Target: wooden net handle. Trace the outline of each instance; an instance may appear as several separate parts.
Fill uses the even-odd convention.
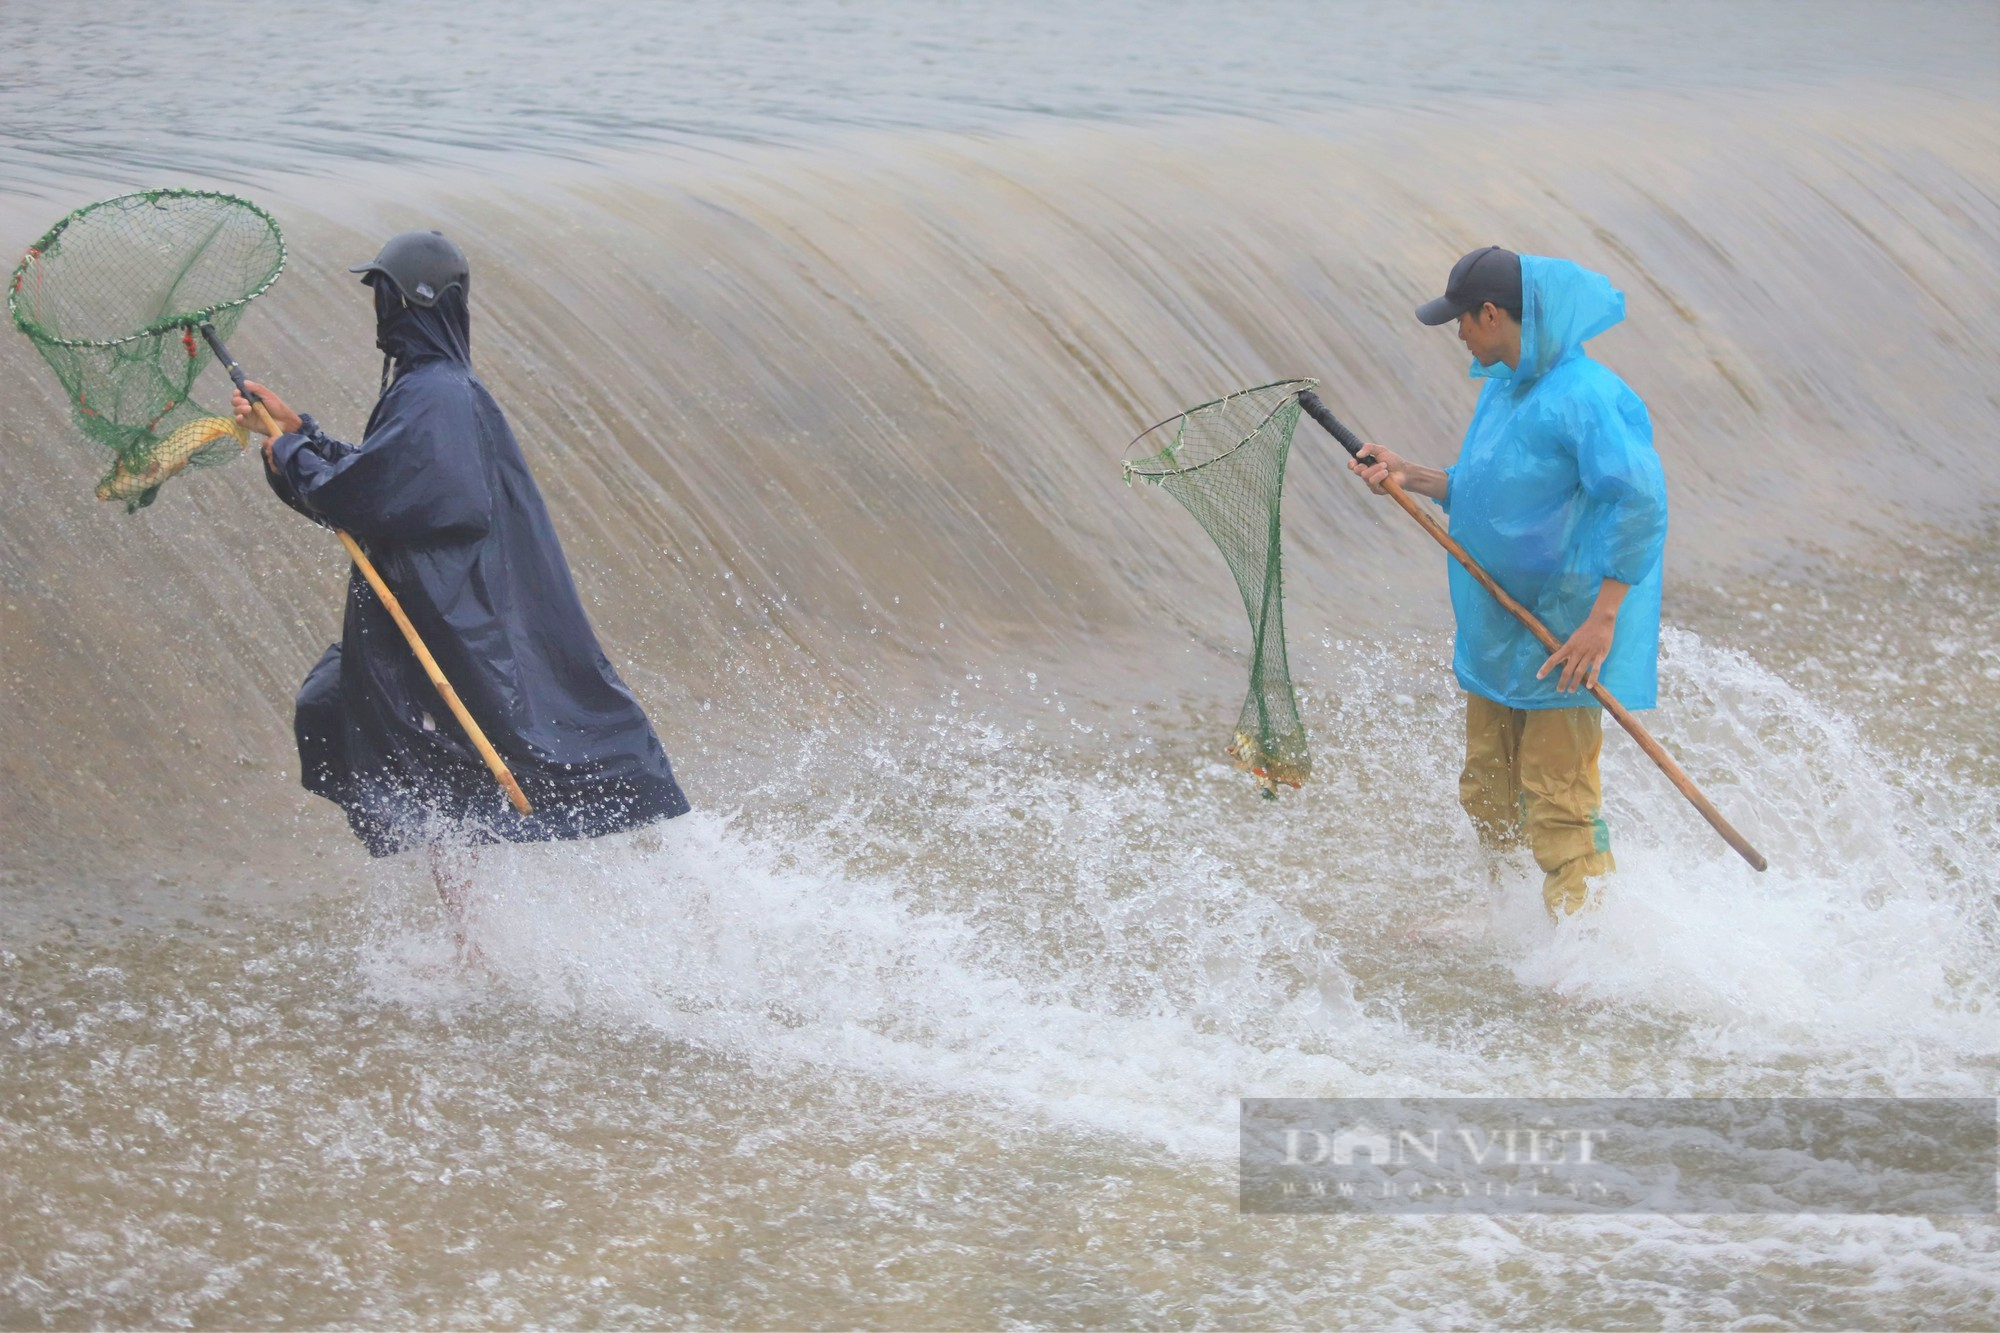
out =
[[[524,816],[532,814],[532,807],[507,765],[473,718],[429,651],[398,601],[358,542],[346,531],[335,529],[336,534],[353,561],[393,619],[434,686],[516,809]],[[254,410],[264,414],[260,403]]]

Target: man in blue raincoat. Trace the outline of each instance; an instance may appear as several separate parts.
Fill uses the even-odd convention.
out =
[[[1582,344],[1623,320],[1625,298],[1606,278],[1572,263],[1489,247],[1465,255],[1452,270],[1444,296],[1418,309],[1419,321],[1433,326],[1452,321],[1473,358],[1470,374],[1485,381],[1455,466],[1442,470],[1416,465],[1374,444],[1352,466],[1378,493],[1386,476],[1446,508],[1452,536],[1563,643],[1552,656],[1458,564],[1450,564],[1450,589],[1457,625],[1453,669],[1466,695],[1467,758],[1460,782],[1460,800],[1488,848],[1503,849],[1525,840],[1545,873],[1543,896],[1552,918],[1576,913],[1589,902],[1589,881],[1615,868],[1601,813],[1602,711],[1582,687],[1594,681],[1634,711],[1655,705],[1663,550],[1667,525],[1665,482],[1645,405],[1616,374],[1588,357]]]
[[[304,787],[341,805],[356,836],[377,856],[426,845],[449,839],[527,841],[592,837],[679,815],[689,810],[657,735],[597,643],[533,476],[501,410],[471,369],[468,263],[458,247],[435,231],[392,237],[376,260],[353,268],[374,291],[378,345],[385,354],[382,390],[359,445],[336,440],[261,385],[251,385],[284,433],[266,443],[267,479],[278,498],[311,520],[349,532],[362,544],[473,717],[509,765],[534,810],[526,817],[514,811],[358,569],[349,580],[343,634],[307,676],[297,699],[295,726]],[[439,870],[439,889],[457,915],[454,882]],[[252,425],[251,405],[238,393],[236,416]]]

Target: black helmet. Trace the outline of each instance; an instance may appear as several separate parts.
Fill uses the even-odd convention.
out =
[[[365,274],[363,281],[372,285],[377,275],[386,276],[397,292],[409,303],[430,308],[454,283],[469,298],[469,264],[463,252],[439,231],[429,230],[401,233],[389,239],[373,261],[351,267],[350,272]]]

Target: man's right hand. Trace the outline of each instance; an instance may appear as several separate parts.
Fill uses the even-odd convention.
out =
[[[1406,484],[1407,464],[1400,456],[1376,444],[1364,443],[1354,459],[1350,459],[1350,470],[1363,478],[1374,494],[1387,495],[1386,480],[1393,476],[1400,487]]]
[[[1396,453],[1374,443],[1364,443],[1349,464],[1351,471],[1365,480],[1372,492],[1378,495],[1388,494],[1387,483],[1391,478],[1406,492],[1444,502],[1450,482],[1447,473],[1441,470],[1409,462]]]
[[[265,386],[255,381],[246,381],[246,387],[260,398],[265,412],[281,434],[295,432],[302,427],[302,418]],[[240,390],[232,394],[232,405],[238,422],[260,433],[266,433],[264,424],[251,401]]]

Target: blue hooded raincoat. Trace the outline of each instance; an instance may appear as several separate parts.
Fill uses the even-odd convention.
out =
[[[316,424],[273,441],[270,485],[282,500],[315,521],[347,530],[361,542],[467,707],[511,769],[535,810],[524,818],[513,810],[358,569],[350,578],[342,640],[328,649],[300,688],[295,721],[304,787],[341,805],[354,832],[375,855],[387,855],[437,836],[441,819],[474,838],[523,841],[594,836],[685,813],[689,807],[649,721],[598,645],[536,484],[503,413],[470,368],[468,307],[455,287],[430,308],[411,306],[377,288],[378,341],[395,368],[358,446],[325,436]]]
[[[1667,523],[1665,482],[1645,404],[1616,374],[1589,358],[1581,345],[1624,319],[1624,297],[1605,277],[1564,260],[1522,255],[1522,350],[1518,366],[1472,364],[1471,375],[1486,382],[1446,489],[1450,531],[1508,592],[1533,611],[1563,641],[1586,620],[1605,577],[1632,585],[1619,613],[1612,647],[1598,679],[1628,709],[1655,705],[1663,554]],[[1457,623],[1454,669],[1463,689],[1519,710],[1596,706],[1588,692],[1558,693],[1559,670],[1535,679],[1549,653],[1453,560],[1449,584]]]

